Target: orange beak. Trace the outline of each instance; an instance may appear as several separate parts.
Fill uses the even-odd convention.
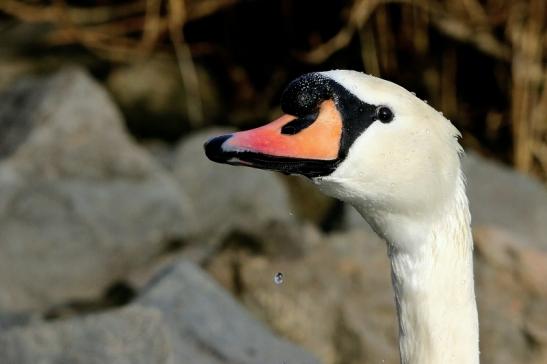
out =
[[[332,100],[328,100],[321,103],[317,114],[299,118],[286,114],[266,125],[254,129],[216,137],[205,143],[205,151],[208,158],[216,162],[249,166],[264,169],[269,169],[291,174],[303,174],[311,177],[316,176],[335,166],[339,154],[343,125],[341,116]]]

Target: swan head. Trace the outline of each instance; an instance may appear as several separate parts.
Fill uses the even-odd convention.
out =
[[[457,140],[459,132],[446,118],[412,93],[394,83],[355,71],[336,70],[303,75],[289,84],[282,96],[282,108],[285,114],[267,125],[251,130],[215,137],[205,143],[206,155],[213,161],[307,176],[325,193],[354,205],[365,215],[376,212],[380,217],[383,213],[421,215],[441,207],[453,194],[460,171],[459,155],[462,151]]]

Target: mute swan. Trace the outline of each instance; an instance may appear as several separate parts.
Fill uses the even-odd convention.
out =
[[[458,143],[459,132],[443,115],[403,88],[390,82],[354,71],[336,70],[304,75],[290,83],[282,96],[282,109],[286,114],[267,125],[255,129],[217,137],[205,143],[205,152],[210,159],[217,162],[254,167],[307,176],[325,193],[352,204],[380,236],[387,240],[399,326],[399,347],[402,364],[473,364],[479,362],[478,321],[474,289],[470,216],[460,161],[462,149]]]

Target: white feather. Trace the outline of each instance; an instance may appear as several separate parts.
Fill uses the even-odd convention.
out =
[[[463,174],[460,167],[461,148],[457,140],[460,134],[454,126],[438,112],[404,88],[384,80],[353,71],[336,70],[323,73],[369,104],[384,105],[391,108],[395,116],[390,123],[374,122],[352,145],[346,158],[331,175],[314,179],[319,188],[328,194],[353,204],[379,235],[386,239],[392,268],[392,277],[399,320],[401,363],[406,364],[474,364],[479,362],[478,323],[473,280],[472,240],[470,226],[470,218]]]

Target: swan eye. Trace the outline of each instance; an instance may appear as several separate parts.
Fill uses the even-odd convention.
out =
[[[378,119],[379,120],[384,123],[386,123],[392,121],[394,116],[393,113],[390,108],[389,108],[385,106],[379,106],[376,111],[376,115]]]

